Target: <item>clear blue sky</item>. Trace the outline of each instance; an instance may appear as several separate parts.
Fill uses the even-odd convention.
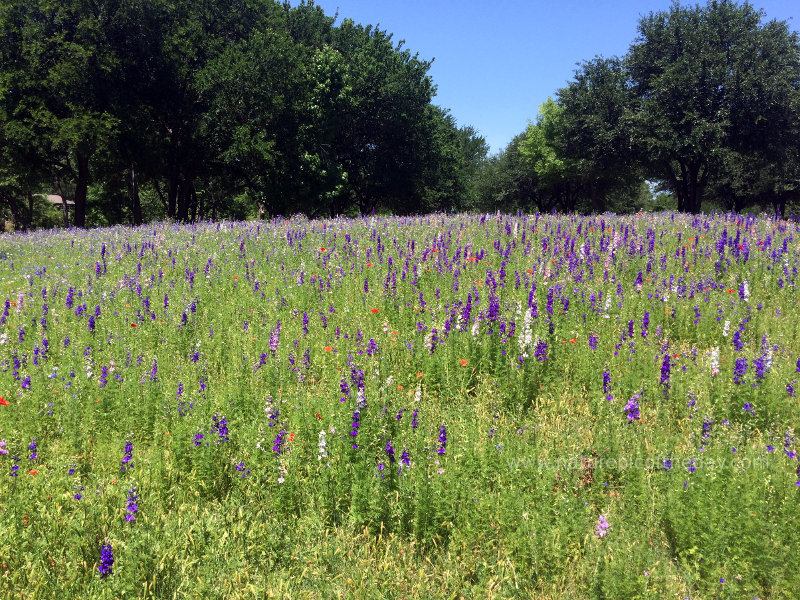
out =
[[[350,18],[359,23],[376,25],[393,34],[394,41],[405,40],[405,47],[427,60],[435,60],[429,73],[437,87],[436,104],[449,109],[460,125],[472,125],[486,138],[492,153],[502,150],[514,136],[524,130],[528,120],[535,120],[539,105],[572,78],[578,62],[598,57],[624,56],[637,34],[639,16],[670,8],[670,0],[353,0],[316,0],[316,4],[332,17],[338,10],[339,20]],[[754,7],[764,10],[767,19],[788,20],[792,29],[800,31],[800,0],[763,0],[750,2]],[[698,2],[681,2],[693,5]]]

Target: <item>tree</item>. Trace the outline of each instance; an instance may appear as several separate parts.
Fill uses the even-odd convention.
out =
[[[576,162],[565,155],[560,134],[564,117],[564,108],[549,97],[546,102],[540,105],[536,123],[529,124],[524,137],[519,143],[519,153],[528,161],[536,176],[538,210],[547,211],[557,208],[568,212],[575,209],[580,183]]]
[[[547,201],[543,201],[539,191],[536,171],[532,167],[530,160],[519,150],[527,136],[527,131],[516,135],[503,150],[483,162],[477,178],[478,209],[484,211],[502,210],[509,212],[520,210],[548,210],[553,207]]]
[[[74,187],[75,225],[85,226],[86,197],[91,178],[90,163],[96,154],[103,152],[118,123],[112,108],[116,84],[114,76],[117,59],[113,40],[119,35],[116,20],[124,5],[115,3],[88,3],[72,0],[57,2],[38,0],[23,3],[4,0],[0,5],[0,94],[2,105],[4,137],[9,143],[17,145],[16,155],[17,176],[26,179],[19,170],[29,167],[39,176],[48,171],[58,188],[70,182]],[[20,144],[28,144],[29,148],[19,148]]]
[[[639,38],[631,46],[626,62],[636,101],[634,124],[644,154],[647,177],[665,181],[677,197],[679,211],[698,212],[705,193],[711,184],[725,183],[733,194],[737,188],[737,180],[743,182],[754,175],[753,171],[746,175],[747,165],[774,164],[782,155],[791,154],[797,146],[797,95],[800,88],[800,47],[797,34],[790,31],[785,23],[772,22],[761,25],[762,14],[747,3],[739,4],[729,0],[713,0],[705,6],[682,7],[676,1],[667,12],[652,13],[639,21]]]
[[[597,213],[618,208],[609,203],[611,195],[626,195],[632,188],[637,190],[642,179],[636,167],[638,155],[633,144],[630,122],[630,97],[626,72],[622,61],[615,57],[609,59],[599,58],[583,63],[575,74],[575,78],[557,92],[558,116],[554,123],[555,130],[551,135],[564,161],[568,161],[570,176],[577,178],[579,189],[577,193],[587,200],[589,210]]]

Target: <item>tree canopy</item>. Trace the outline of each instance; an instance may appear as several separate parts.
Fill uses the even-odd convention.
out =
[[[144,212],[183,221],[239,215],[242,204],[250,207],[244,213],[330,215],[381,210],[407,213],[458,207],[472,192],[472,178],[486,151],[485,141],[474,129],[459,127],[447,111],[432,104],[436,89],[428,73],[431,64],[393,41],[391,33],[345,19],[338,24],[311,1],[294,6],[269,0],[205,0],[92,2],[36,0],[26,3],[0,0],[0,202],[22,228],[31,223],[30,197],[39,192],[55,191],[75,202],[74,225],[85,226],[93,199],[101,200],[91,222],[109,218],[141,222]]]
[[[546,209],[545,198],[552,198],[557,209],[589,212],[632,210],[642,205],[645,180],[675,197],[677,210],[697,213],[704,207],[739,210],[754,206],[785,212],[787,201],[800,201],[800,42],[786,22],[764,20],[764,14],[748,4],[727,0],[713,0],[702,6],[683,6],[675,1],[669,10],[650,13],[639,20],[638,35],[625,58],[597,58],[580,64],[572,80],[541,108],[537,122],[529,125],[520,140],[512,143],[528,161],[536,182],[530,196]]]

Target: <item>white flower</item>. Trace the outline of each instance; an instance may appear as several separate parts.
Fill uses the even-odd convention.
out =
[[[712,376],[718,375],[720,373],[719,366],[719,347],[713,347],[711,354],[711,372]]]
[[[723,331],[722,333],[724,337],[727,337],[728,335],[729,330],[731,322],[728,320],[726,320],[723,327]]]
[[[478,319],[476,319],[471,329],[471,334],[474,340],[475,339],[476,339],[478,335],[479,331],[479,323]]]
[[[328,458],[326,447],[326,433],[323,429],[319,432],[318,451],[318,460],[322,460],[324,458]]]

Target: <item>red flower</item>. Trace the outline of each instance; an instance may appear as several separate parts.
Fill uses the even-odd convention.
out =
[[[132,323],[129,325],[133,328],[136,328],[137,326],[137,324],[136,323]]]
[[[371,310],[370,308],[370,312],[377,314],[379,311],[380,310],[376,308],[372,308]]]
[[[234,281],[235,280],[238,280],[238,276],[233,276]]]
[[[4,397],[0,397],[0,405],[4,406],[8,406],[9,404],[9,403]]]
[[[331,346],[325,346],[324,349],[324,351],[329,352],[333,349],[332,348]]]
[[[31,475],[35,475],[39,472],[36,470],[30,470],[29,473]]]
[[[370,267],[373,265],[370,263],[366,263],[367,268],[368,267]]]
[[[291,442],[294,440],[295,435],[294,433],[290,433],[289,436],[288,441]]]
[[[461,366],[466,366],[468,362],[466,359],[461,359],[460,362]]]

